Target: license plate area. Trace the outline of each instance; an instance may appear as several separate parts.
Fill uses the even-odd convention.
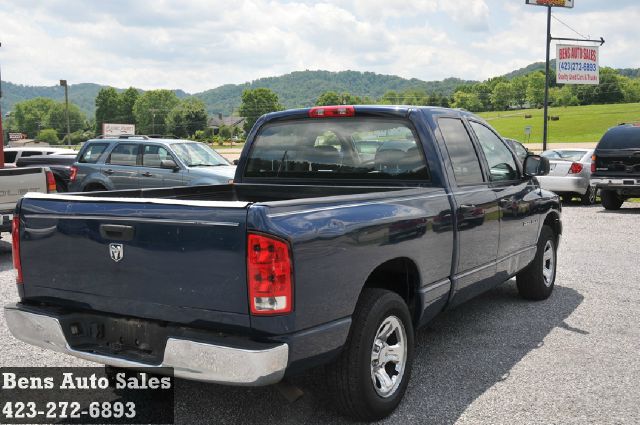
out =
[[[111,356],[152,365],[160,364],[163,358],[168,334],[167,326],[162,323],[132,318],[115,317],[92,314],[76,313],[64,316],[61,322],[63,331],[70,347],[75,350],[85,352]]]

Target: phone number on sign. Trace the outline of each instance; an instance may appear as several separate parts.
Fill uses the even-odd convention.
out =
[[[39,406],[34,402],[6,402],[2,409],[2,416],[6,419],[32,419],[36,418],[59,419],[75,419],[84,417],[88,417],[96,419],[123,418],[131,419],[136,417],[136,406],[134,402],[94,402],[90,403],[87,409],[83,409],[80,403],[76,402],[47,402],[45,406]]]
[[[559,65],[559,69],[563,71],[575,71],[596,72],[597,70],[597,66],[595,63],[579,62],[561,62]]]

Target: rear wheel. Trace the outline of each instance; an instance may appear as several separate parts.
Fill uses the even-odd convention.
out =
[[[414,334],[409,310],[404,300],[394,292],[380,289],[365,289],[358,302],[354,315],[347,343],[337,360],[326,367],[328,382],[340,411],[344,414],[358,420],[370,421],[382,419],[390,414],[399,404],[405,392],[410,376],[413,354]]]
[[[581,195],[581,204],[586,206],[587,205],[591,205],[595,204],[596,200],[596,189],[592,186],[588,186],[587,192],[583,195]]]
[[[602,190],[601,193],[602,204],[606,210],[618,210],[623,205],[624,199],[614,191],[610,190]]]
[[[556,274],[557,255],[556,251],[557,241],[556,236],[551,227],[543,225],[537,246],[537,252],[531,264],[517,274],[516,278],[518,291],[523,298],[533,300],[543,300],[548,298],[552,293],[554,286]]]

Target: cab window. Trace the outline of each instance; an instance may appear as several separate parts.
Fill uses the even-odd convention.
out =
[[[494,132],[484,125],[476,122],[471,121],[470,123],[477,137],[486,159],[489,166],[490,176],[490,180],[495,182],[515,180],[518,179],[519,173],[514,157],[510,149],[504,143]]]

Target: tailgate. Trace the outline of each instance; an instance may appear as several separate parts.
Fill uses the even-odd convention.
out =
[[[36,192],[47,193],[45,169],[38,167],[36,168],[22,168],[0,169],[0,211],[14,210],[17,201],[29,192]]]
[[[235,202],[206,202],[186,201],[182,203],[169,200],[164,204],[159,200],[118,200],[83,197],[86,201],[73,201],[74,196],[25,198],[21,205],[21,251],[25,298],[53,298],[97,310],[167,320],[167,312],[184,313],[181,321],[193,321],[194,311],[248,314],[245,256],[247,203]],[[215,315],[203,314],[200,318],[210,318],[224,320]]]
[[[596,173],[608,176],[640,176],[640,148],[638,149],[630,149],[600,150],[596,151]]]

